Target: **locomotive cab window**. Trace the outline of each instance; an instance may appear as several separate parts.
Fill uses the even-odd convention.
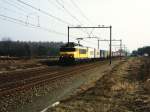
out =
[[[65,52],[73,52],[77,50],[74,48],[60,48],[60,51]]]
[[[86,54],[86,49],[79,49],[79,53],[82,54]]]

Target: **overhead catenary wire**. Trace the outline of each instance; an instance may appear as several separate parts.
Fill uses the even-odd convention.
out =
[[[69,17],[70,16],[77,21],[80,22],[76,19],[75,19],[76,17],[72,14],[70,14],[72,13],[68,11],[63,5],[63,4],[60,3],[56,0],[55,2],[51,0],[48,0],[49,3],[52,4],[58,9],[67,13],[68,15],[69,13]],[[55,5],[55,3],[56,3],[56,4]],[[59,6],[58,7],[58,5],[59,5]],[[64,10],[61,10],[62,9]]]
[[[22,16],[26,19],[27,17],[27,15],[23,13],[15,11],[15,10],[10,9],[3,7],[0,9],[6,10],[6,11],[18,14]],[[28,17],[33,19],[33,17],[32,16],[28,16]]]
[[[23,0],[16,0],[19,2],[25,5],[31,7],[29,8],[33,8],[33,9],[38,11],[51,17],[55,19],[57,19],[57,20],[72,26],[73,25],[57,17],[52,15],[47,12],[33,6],[27,3],[22,1]]]
[[[82,25],[81,21],[75,16],[66,8],[65,7],[64,5],[57,0],[56,1],[56,2],[60,7],[56,6],[58,5],[55,4],[50,0],[47,0],[52,3],[53,3],[53,5],[54,5],[58,8],[60,9],[61,6],[62,9],[64,9],[64,11],[68,14],[81,25]],[[88,34],[89,36],[89,33],[85,31],[82,29],[81,29],[83,32]],[[64,4],[64,1],[63,2]]]
[[[26,23],[25,21],[11,17],[4,15],[0,14],[0,16],[8,19],[13,20],[16,22],[18,22],[23,23],[27,25],[27,24],[33,26],[37,26],[35,25],[30,23]]]
[[[0,17],[6,18],[7,19],[3,19],[3,20],[15,23],[28,27],[36,28],[47,31],[53,33],[61,35],[65,35],[66,37],[66,34],[61,32],[58,32],[54,30],[46,28],[42,26],[38,26],[34,24],[25,22],[25,21],[11,17],[0,14]]]
[[[65,24],[73,26],[72,24],[62,19],[51,14],[39,8],[33,6],[21,0],[16,0],[19,2],[22,4],[23,4],[37,11],[50,17],[56,20]]]
[[[10,19],[8,19],[4,17],[1,17],[0,15],[0,19],[6,21],[17,24],[24,26],[27,26],[24,24]]]
[[[57,0],[56,1],[56,3],[64,9],[66,13],[67,13],[75,20],[82,26],[83,25],[79,19],[75,16],[66,8],[65,7],[64,5]],[[90,34],[88,32],[83,30],[84,29],[81,29],[82,31],[88,35]],[[64,2],[63,1],[63,3],[64,3]]]
[[[80,13],[87,21],[91,23],[91,22],[88,18],[83,12],[79,6],[73,1],[75,0],[70,0],[74,6],[78,9]]]
[[[54,0],[52,1],[53,0],[48,0],[49,3],[52,4],[59,9],[61,9],[59,6],[54,3]]]
[[[67,4],[68,5],[68,7],[71,6],[66,2],[64,0],[56,0],[56,1],[58,4],[61,5],[61,7],[65,8],[65,10],[67,10],[67,12],[69,12],[70,14],[72,15],[72,17],[74,17],[74,19],[76,19],[76,21],[78,21],[80,23],[80,25],[82,25],[81,21],[77,17],[74,16],[74,14],[71,14],[70,10],[68,10],[67,8],[65,8],[65,5],[63,5],[63,4]],[[79,12],[82,15],[83,18],[86,18],[87,21],[90,22],[89,20],[82,11],[79,6],[76,3],[70,0],[71,2],[73,2],[72,4],[74,5],[75,8],[78,9]],[[62,1],[61,3],[60,1]],[[62,4],[62,3],[64,3]]]
[[[66,8],[64,8],[66,7],[57,0],[56,1],[56,3],[64,9],[66,13],[67,13],[75,20],[82,26],[83,25],[79,19],[75,16]],[[81,29],[82,31],[88,35],[90,34],[88,32],[83,30],[84,29]],[[63,1],[63,3],[64,3],[64,2]]]
[[[28,11],[19,6],[15,4],[11,3],[11,1],[8,2],[8,0],[1,0],[2,2],[11,6],[15,8],[24,13],[28,13],[26,12]]]
[[[62,7],[69,15],[81,25],[82,25],[81,21],[77,18],[76,19],[76,15],[75,17],[67,8],[64,8],[66,7],[57,0],[56,1],[56,3]]]
[[[87,17],[83,13],[79,7],[73,2],[73,4],[77,9],[80,9],[79,11],[83,17],[87,19]],[[84,30],[84,29],[80,29],[89,36],[91,35],[87,30],[87,29]],[[78,19],[76,19],[80,23],[80,25],[84,25]],[[61,0],[62,1],[62,3],[66,3],[63,0]],[[66,8],[62,5],[62,7]],[[60,2],[59,3],[61,5]],[[87,20],[89,22],[89,20]],[[55,0],[58,1],[58,0]],[[71,0],[70,0],[71,1]],[[83,15],[84,15],[84,16]],[[75,19],[75,18],[74,18]],[[93,35],[93,34],[92,35]]]
[[[39,29],[52,33],[59,34],[57,35],[62,35],[66,36],[66,34],[61,32],[59,32],[55,30],[51,29],[41,26],[36,25],[31,23],[25,23],[27,22],[19,19],[18,19],[3,15],[0,14],[0,17],[4,17],[2,18],[0,18],[2,20],[8,21],[16,24],[22,25],[26,27],[36,28]],[[69,35],[72,36],[73,38],[77,38],[76,37],[75,35]]]
[[[92,23],[89,19],[83,12],[79,6],[73,1],[75,0],[70,0],[71,2],[74,6],[75,7],[79,10],[80,14],[87,20],[87,23],[88,21],[91,25]],[[95,36],[94,35],[93,33],[90,34],[88,32],[89,37],[91,35]]]
[[[41,29],[49,32],[61,35],[65,35],[66,37],[66,34],[64,33],[58,32],[54,30],[40,26],[38,26],[29,22],[27,24],[27,21],[25,21],[18,19],[7,16],[4,17],[3,15],[3,17],[7,19],[4,19],[3,20],[16,23],[17,24],[23,25],[27,27],[29,27]],[[47,12],[39,8],[32,6],[32,5],[25,2],[21,0],[15,0],[17,1],[15,2],[19,1],[18,2],[17,6],[16,4],[13,4],[13,6],[11,2],[10,3],[9,5],[12,5],[12,6],[17,8],[18,9],[23,11],[21,12],[27,13],[24,9],[20,8],[19,5],[21,3],[28,7],[29,7],[35,10],[36,11],[40,12],[52,18],[56,19],[61,22],[71,26],[73,26],[73,25],[66,21],[65,21],[62,19],[52,15],[51,17],[50,13]],[[72,15],[72,19],[73,18],[81,24],[79,19],[73,15],[74,14],[71,14],[70,10],[69,13],[70,11],[70,16]],[[61,2],[60,3],[59,1],[60,5],[64,6],[63,5]],[[63,9],[67,11],[67,8]],[[70,36],[75,37],[75,36],[70,35]],[[0,15],[1,17],[2,15]]]
[[[3,7],[1,8],[7,11],[15,13],[20,15],[18,16],[24,17],[24,18],[27,22],[29,18],[33,20],[35,20],[36,19],[38,22],[38,16],[37,19],[33,17],[28,14],[31,14],[31,12],[29,13],[30,12],[26,10],[26,7],[21,6],[23,5],[18,4],[18,2],[14,2],[14,0],[12,4],[11,1],[7,0],[2,0],[4,3],[9,5],[17,9],[18,9],[18,11],[7,8]],[[14,5],[14,3],[15,3],[15,4]],[[33,13],[33,12],[32,11],[32,13]],[[35,12],[34,11],[34,13],[35,13]],[[36,13],[36,15],[37,15],[37,14]]]
[[[28,13],[29,10],[26,9],[30,9],[28,7],[24,5],[19,3],[17,0],[12,0],[14,1],[10,0],[6,0],[13,3],[20,7],[24,10],[26,10],[24,11]]]

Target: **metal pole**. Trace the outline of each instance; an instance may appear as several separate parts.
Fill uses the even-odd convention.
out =
[[[98,41],[98,51],[99,49],[99,39]]]
[[[120,40],[120,59],[121,59],[122,47],[122,40]]]
[[[127,52],[126,49],[127,51],[125,44],[124,47],[125,56],[127,56]]]
[[[111,55],[112,49],[112,26],[110,26],[110,66],[112,62],[112,58],[111,60],[112,56],[111,58],[112,53]]]
[[[68,46],[69,44],[69,25],[68,27]]]

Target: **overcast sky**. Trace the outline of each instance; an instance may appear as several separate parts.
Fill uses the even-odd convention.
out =
[[[107,26],[112,25],[112,29],[113,35],[111,36],[115,39],[122,39],[124,44],[127,46],[130,51],[138,48],[139,47],[146,46],[150,45],[150,12],[149,14],[150,8],[150,0],[31,0],[21,0],[24,2],[42,10],[60,19],[59,20],[53,17],[51,17],[21,3],[16,0],[0,0],[0,40],[4,37],[9,37],[13,40],[36,41],[62,41],[67,42],[67,26],[71,25],[78,26],[76,25],[87,26],[92,26],[105,25]],[[102,39],[109,39],[109,30],[96,30],[90,29],[92,30],[71,30],[71,41],[76,41],[75,38],[78,37],[88,37],[87,32],[89,33],[93,31],[91,36],[93,35],[97,36]],[[96,39],[85,39],[81,43],[87,46],[97,47]],[[11,17],[24,22],[28,24],[13,23],[15,21],[5,17],[3,16]],[[109,44],[107,43],[101,42],[100,45],[103,50]],[[34,24],[35,29],[31,27],[28,23]],[[116,42],[115,45],[120,44]],[[10,23],[9,21],[14,21]],[[45,28],[43,29],[40,28]]]

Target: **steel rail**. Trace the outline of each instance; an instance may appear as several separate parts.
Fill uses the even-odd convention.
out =
[[[40,76],[33,78],[25,80],[27,82],[25,83],[20,84],[22,85],[17,85],[11,88],[7,88],[8,84],[5,88],[6,89],[1,89],[0,92],[0,96],[3,95],[11,94],[17,91],[19,91],[23,90],[27,88],[31,88],[35,86],[40,85],[47,82],[48,83],[52,81],[56,81],[54,80],[65,78],[72,75],[76,73],[85,72],[83,71],[92,69],[98,65],[96,64],[91,64],[84,66],[80,67],[82,66],[74,68],[73,68],[69,70],[66,70],[61,72],[48,74],[46,75]],[[15,82],[14,84],[10,83],[12,84],[10,85],[15,85]],[[23,82],[24,82],[24,80],[20,81]]]

